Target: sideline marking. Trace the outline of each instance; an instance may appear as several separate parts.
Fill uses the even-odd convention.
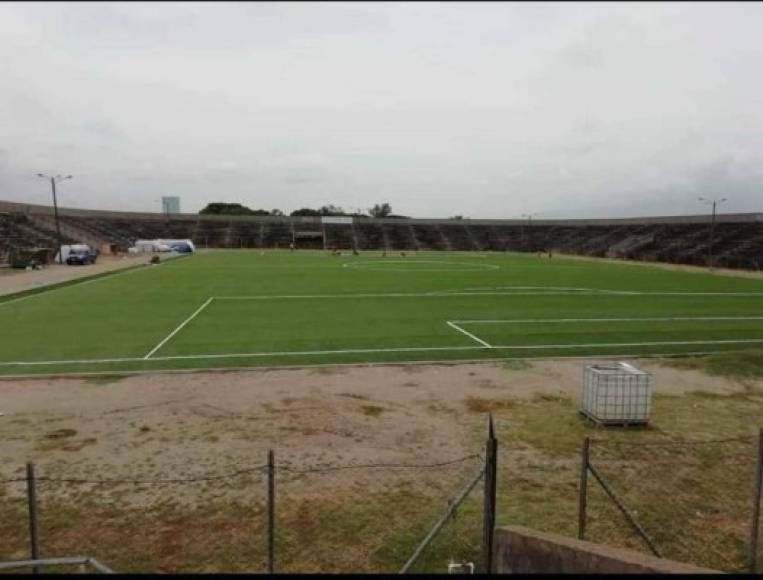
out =
[[[166,356],[147,359],[143,357],[73,360],[37,361],[18,361],[0,362],[0,366],[35,366],[65,364],[94,364],[124,362],[144,362],[184,360],[294,356],[330,355],[337,354],[357,354],[399,352],[455,351],[464,350],[484,350],[483,346],[448,346],[444,347],[406,347],[379,349],[362,349],[299,351],[241,353],[207,354]],[[668,341],[621,343],[597,343],[579,344],[510,346],[506,345],[491,345],[490,349],[515,350],[536,350],[549,349],[604,348],[627,346],[696,345],[763,343],[763,339],[730,339],[724,340]],[[596,354],[582,355],[588,358],[605,355]],[[658,353],[653,356],[668,356],[664,353]],[[636,357],[645,355],[633,354],[628,356]],[[687,353],[674,353],[681,356]],[[356,364],[373,364],[371,363],[352,363]],[[387,360],[383,364],[390,364]],[[483,359],[474,359],[478,361]]]
[[[451,321],[446,321],[447,325],[462,333],[468,337],[481,344],[487,348],[493,348],[490,344],[471,333],[462,328],[455,323]]]
[[[632,294],[633,291],[589,288],[569,287],[543,286],[484,286],[482,287],[473,287],[450,290],[446,290],[442,292],[479,291],[514,290],[538,290],[542,291],[532,294],[543,294],[547,292],[564,291],[569,291],[576,294],[581,292],[625,294]]]
[[[280,295],[267,295],[215,296],[216,300],[267,300],[290,299],[325,299],[417,297],[440,297],[444,298],[456,296],[532,296],[545,295],[568,296],[622,296],[626,297],[641,296],[714,296],[737,297],[763,296],[763,292],[674,292],[640,291],[598,290],[585,291],[521,292],[495,291],[487,292],[437,290],[428,292],[412,293],[399,292],[383,293],[328,294]]]
[[[187,318],[168,335],[147,354],[142,359],[148,359],[184,327],[200,313],[214,300],[214,295],[206,301],[193,313]]]
[[[44,373],[32,373],[9,375],[0,375],[0,381],[8,381],[23,378],[54,378],[99,376],[116,373],[123,375],[172,374],[189,374],[211,372],[266,372],[274,370],[294,370],[333,367],[369,367],[415,365],[430,365],[449,366],[461,364],[478,364],[529,359],[526,357],[509,357],[466,359],[424,359],[339,363],[289,364],[258,366],[208,367],[174,368],[162,368],[146,370],[132,370],[80,371]],[[593,360],[617,358],[642,358],[646,359],[709,355],[724,351],[687,351],[678,353],[605,354],[587,355],[562,355],[533,357],[528,360],[541,362],[572,359],[581,360]]]
[[[737,316],[715,317],[685,317],[653,317],[631,318],[571,318],[549,319],[513,319],[479,320],[456,320],[451,322],[462,324],[490,324],[513,323],[542,323],[546,322],[555,323],[582,322],[603,322],[616,321],[620,322],[649,321],[705,321],[746,320],[763,320],[763,316]]]
[[[496,270],[500,269],[500,265],[480,263],[466,263],[443,260],[420,260],[414,258],[410,260],[388,260],[380,257],[378,260],[370,260],[355,262],[343,263],[342,266],[346,268],[377,271],[430,272],[453,271],[463,272],[490,270]],[[444,268],[396,268],[376,267],[383,264],[440,264],[447,266]],[[448,268],[447,265],[451,265],[466,266],[466,268]]]

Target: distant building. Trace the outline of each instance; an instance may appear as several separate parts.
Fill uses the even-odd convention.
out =
[[[162,210],[165,215],[176,214],[180,214],[180,198],[176,196],[166,196],[162,198]]]

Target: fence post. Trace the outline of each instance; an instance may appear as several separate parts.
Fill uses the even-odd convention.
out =
[[[748,560],[749,572],[753,574],[757,573],[757,563],[759,532],[759,526],[761,494],[763,483],[763,427],[759,431],[757,454],[756,477],[754,489],[754,496],[752,510],[752,516]]]
[[[30,462],[26,464],[27,484],[27,493],[29,521],[30,543],[30,549],[31,559],[35,560],[39,559],[39,545],[38,528],[37,507],[36,486],[34,464]],[[33,574],[38,574],[42,571],[38,565],[33,568]]]
[[[496,503],[497,455],[498,443],[495,435],[492,414],[489,414],[488,437],[486,442],[484,488],[483,529],[483,559],[485,574],[491,574],[493,570],[493,544],[496,515]]]
[[[578,517],[578,539],[584,540],[587,520],[587,484],[590,456],[590,437],[585,437],[583,443],[581,454],[581,469],[579,486]]]
[[[274,519],[275,505],[275,483],[274,479],[275,471],[274,453],[272,449],[268,451],[268,479],[267,483],[268,499],[268,574],[274,574],[274,529],[275,523]]]

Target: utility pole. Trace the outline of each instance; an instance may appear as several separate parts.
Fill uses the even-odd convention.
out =
[[[59,259],[59,263],[63,265],[62,245],[62,241],[57,204],[56,183],[67,179],[72,179],[72,175],[63,176],[59,175],[54,176],[48,176],[38,172],[38,177],[49,179],[51,184],[53,201],[55,222],[56,228]]]
[[[707,205],[712,205],[712,213],[710,231],[710,237],[708,251],[708,265],[711,270],[713,267],[713,257],[714,235],[716,216],[716,206],[721,203],[727,201],[727,198],[722,198],[718,200],[714,199],[710,200],[702,197],[697,198]]]
[[[521,218],[522,216],[524,219],[524,217],[528,218],[528,226],[532,226],[532,219],[533,217],[538,215],[537,213],[534,213],[530,214],[522,214]],[[522,247],[524,248],[525,244],[524,228],[524,224],[523,223],[521,230]]]

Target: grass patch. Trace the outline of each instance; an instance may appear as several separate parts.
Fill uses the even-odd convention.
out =
[[[482,414],[502,410],[512,409],[516,406],[517,402],[510,399],[490,399],[470,396],[465,401],[465,406],[469,412]]]
[[[127,378],[127,375],[113,374],[104,374],[100,375],[94,376],[85,380],[85,385],[96,386],[105,386],[117,383]]]
[[[54,440],[59,439],[69,438],[77,435],[77,431],[73,429],[66,428],[62,428],[54,431],[49,432],[45,434],[45,438]]]
[[[754,379],[763,378],[763,350],[757,350],[717,353],[700,357],[691,357],[666,359],[661,363],[668,367],[687,370],[696,370],[704,372],[709,375],[741,379]]]
[[[576,537],[577,491],[580,465],[580,447],[585,436],[592,437],[592,461],[668,558],[726,571],[740,570],[744,565],[755,458],[756,431],[763,423],[763,399],[747,393],[720,394],[696,392],[680,396],[654,395],[650,428],[595,427],[586,423],[577,413],[577,402],[563,397],[539,396],[530,401],[520,401],[511,409],[494,411],[499,440],[499,523],[524,525],[534,529]],[[588,539],[643,552],[647,551],[593,479],[589,477]],[[700,445],[683,445],[676,442],[685,440],[722,441]],[[479,425],[480,438],[485,428]]]
[[[376,405],[363,405],[361,408],[364,415],[373,417],[377,417],[381,415],[385,410],[384,408]]]
[[[522,371],[531,369],[532,367],[531,363],[523,359],[514,359],[510,360],[507,360],[500,363],[501,368],[512,371]]]
[[[350,398],[360,400],[367,400],[368,398],[369,397],[360,394],[352,393],[339,393],[338,396]]]

